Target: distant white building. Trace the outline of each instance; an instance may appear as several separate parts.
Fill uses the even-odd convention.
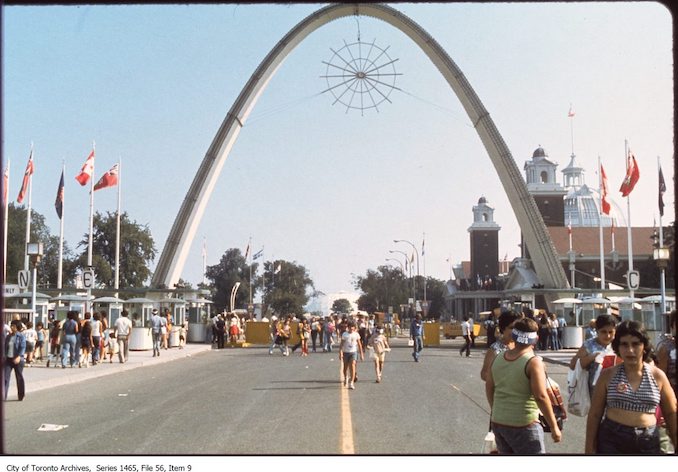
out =
[[[327,294],[321,292],[317,292],[317,295],[311,298],[308,305],[306,307],[306,311],[311,313],[316,312],[320,312],[324,316],[330,314],[332,306],[336,300],[342,299],[346,299],[351,303],[352,311],[358,311],[357,301],[361,294],[361,293],[341,291]]]

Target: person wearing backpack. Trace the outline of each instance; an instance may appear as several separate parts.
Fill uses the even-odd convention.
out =
[[[550,429],[553,442],[561,442],[562,436],[547,390],[546,373],[542,359],[534,354],[534,347],[538,341],[538,323],[528,318],[515,321],[512,336],[515,343],[515,347],[496,357],[488,373],[485,386],[487,399],[491,407],[491,427],[500,454],[545,454],[544,431],[538,419],[541,412]]]

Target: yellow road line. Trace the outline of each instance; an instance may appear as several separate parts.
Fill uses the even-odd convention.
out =
[[[352,422],[349,397],[348,390],[342,382],[341,387],[341,424],[340,447],[340,454],[355,454],[352,426]],[[340,380],[343,376],[343,362],[340,362]]]

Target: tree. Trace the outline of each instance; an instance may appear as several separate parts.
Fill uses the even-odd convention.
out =
[[[331,308],[331,311],[337,313],[347,314],[351,311],[352,307],[350,301],[344,298],[342,298],[334,301]]]
[[[358,298],[358,308],[369,312],[380,311],[386,311],[389,306],[396,306],[407,303],[410,291],[409,282],[400,269],[396,269],[388,265],[378,266],[377,271],[369,269],[364,277],[360,276],[356,277],[355,284],[355,288],[360,290],[364,293]]]
[[[120,288],[144,287],[151,274],[149,267],[157,253],[154,242],[148,226],[131,221],[126,211],[120,215],[120,235],[119,284]],[[114,287],[114,277],[116,242],[116,213],[108,212],[105,216],[96,211],[93,220],[93,234],[92,265],[95,271],[97,282],[110,287]],[[84,247],[84,252],[78,257],[78,267],[83,268],[87,267],[88,241],[89,234],[85,234],[78,247]]]
[[[239,289],[236,293],[235,303],[235,307],[246,307],[249,300],[249,281],[250,267],[241,252],[239,248],[231,248],[222,255],[220,262],[216,265],[207,267],[206,272],[206,278],[211,281],[211,286],[208,287],[212,294],[212,298],[216,312],[220,312],[224,310],[230,310],[230,300],[231,292],[236,283],[240,283]],[[252,274],[256,273],[257,265],[255,262],[252,266]],[[253,284],[253,297],[257,287]]]
[[[304,312],[304,307],[308,303],[309,297],[307,293],[313,289],[313,282],[310,278],[306,268],[293,262],[281,260],[269,261],[264,263],[264,303],[280,315],[295,314],[300,314]]]
[[[438,279],[428,277],[426,278],[427,286],[427,297],[429,305],[427,312],[428,318],[440,319],[442,315],[446,315],[445,295],[447,292],[446,283]]]
[[[30,241],[35,242],[42,242],[44,255],[37,267],[38,277],[38,285],[44,287],[56,287],[58,275],[59,237],[51,235],[49,228],[45,225],[45,216],[32,209],[31,216]],[[6,268],[7,266],[7,283],[18,283],[18,271],[24,269],[26,220],[27,208],[15,205],[13,201],[8,204],[8,242]],[[73,253],[64,241],[63,252],[63,277],[64,285],[75,278],[76,268]]]

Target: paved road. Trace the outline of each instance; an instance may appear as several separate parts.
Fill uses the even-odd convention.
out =
[[[138,368],[116,364],[73,370],[80,378],[63,385],[40,389],[29,393],[23,402],[9,401],[4,404],[4,452],[8,454],[122,455],[131,454],[169,455],[218,454],[294,454],[315,455],[338,454],[479,454],[489,420],[489,411],[479,374],[483,352],[477,349],[471,358],[460,358],[455,341],[445,341],[441,347],[425,349],[421,362],[415,364],[403,340],[398,340],[388,357],[383,382],[376,385],[372,362],[359,364],[359,380],[354,391],[341,388],[338,354],[312,354],[308,357],[272,355],[264,348],[208,350],[165,363],[147,362]],[[547,438],[547,451],[560,454],[581,453],[584,440],[584,418],[571,417],[566,424],[564,442],[555,445]],[[567,368],[556,362],[547,366],[551,376],[564,386]],[[43,425],[68,425],[63,429],[52,432],[37,431]],[[119,369],[114,375],[95,376],[96,369]],[[49,376],[69,375],[70,369],[50,369]],[[38,367],[26,376],[39,377]]]

